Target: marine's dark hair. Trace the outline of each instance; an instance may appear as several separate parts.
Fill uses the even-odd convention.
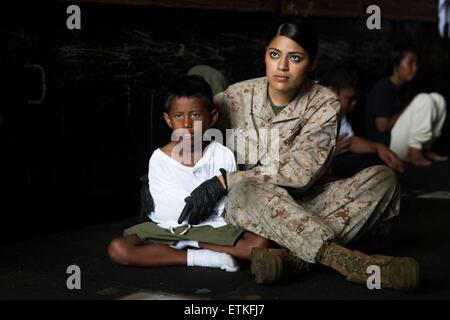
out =
[[[212,91],[210,86],[202,77],[195,75],[184,75],[171,83],[168,90],[168,95],[164,107],[164,112],[169,112],[171,107],[172,102],[174,98],[180,98],[184,97],[189,98],[196,97],[201,99],[204,105],[208,111],[213,111],[213,96]]]
[[[310,59],[314,59],[318,52],[318,38],[316,30],[313,25],[308,22],[302,21],[304,22],[292,23],[283,23],[278,25],[271,30],[268,37],[266,41],[266,46],[277,36],[285,36],[296,42],[298,44],[307,52],[310,57]]]
[[[320,84],[325,86],[332,87],[338,91],[351,88],[352,89],[357,90],[358,86],[358,74],[354,70],[350,70],[344,67],[335,66],[337,67],[331,67],[319,80]]]

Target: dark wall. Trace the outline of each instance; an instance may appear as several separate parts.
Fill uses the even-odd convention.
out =
[[[228,12],[103,5],[81,5],[82,30],[66,29],[66,5],[47,1],[45,5],[18,4],[14,7],[2,7],[0,11],[0,54],[2,101],[0,107],[1,176],[2,198],[0,208],[6,232],[1,237],[12,240],[103,221],[137,215],[139,207],[139,176],[145,174],[149,157],[154,149],[167,142],[169,132],[162,123],[161,108],[166,86],[175,76],[186,73],[194,64],[209,64],[223,71],[230,83],[264,75],[263,59],[265,35],[270,25],[280,17],[269,14]],[[387,53],[394,42],[407,38],[416,42],[423,53],[422,72],[417,82],[428,90],[437,90],[449,95],[449,43],[437,38],[437,24],[420,22],[383,22],[381,31],[367,31],[364,19],[336,19],[314,18],[321,40],[321,55],[315,77],[319,76],[333,63],[350,63],[361,75],[363,93],[380,77]],[[26,64],[39,64],[46,72],[46,95],[41,104],[33,104],[42,96],[41,76],[38,69]],[[353,120],[357,130],[362,130],[359,109]],[[22,232],[17,237],[18,226]]]

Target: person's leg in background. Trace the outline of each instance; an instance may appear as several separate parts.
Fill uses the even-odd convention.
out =
[[[446,103],[445,99],[441,94],[433,92],[429,94],[435,102],[435,106],[434,110],[432,128],[433,126],[433,136],[431,140],[424,145],[424,154],[429,160],[436,161],[444,161],[448,160],[448,157],[440,155],[435,152],[431,149],[432,145],[437,138],[440,137],[442,130],[446,117]]]
[[[424,145],[431,141],[433,137],[434,125],[438,120],[438,116],[443,114],[437,111],[437,105],[433,97],[430,94],[422,93],[417,95],[403,112],[392,129],[391,134],[391,138],[390,149],[394,151],[401,159],[411,162],[416,165],[423,166],[430,165],[431,161],[426,158],[423,152]]]

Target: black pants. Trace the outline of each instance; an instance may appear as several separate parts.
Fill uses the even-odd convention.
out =
[[[333,157],[330,167],[331,167],[331,176],[338,178],[347,178],[352,176],[356,174],[362,170],[368,167],[376,165],[382,165],[385,163],[375,154],[361,154],[355,153],[347,152]]]

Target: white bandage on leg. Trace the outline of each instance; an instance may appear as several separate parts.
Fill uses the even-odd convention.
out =
[[[182,241],[178,241],[175,245],[171,245],[171,247],[176,249],[180,250],[191,247],[192,248],[199,248],[199,244],[198,241],[190,240],[180,240]]]
[[[235,259],[231,255],[224,253],[217,252],[205,249],[198,250],[192,249],[187,249],[187,266],[197,266],[206,267],[219,268],[228,272],[235,272],[239,271],[239,266]]]

